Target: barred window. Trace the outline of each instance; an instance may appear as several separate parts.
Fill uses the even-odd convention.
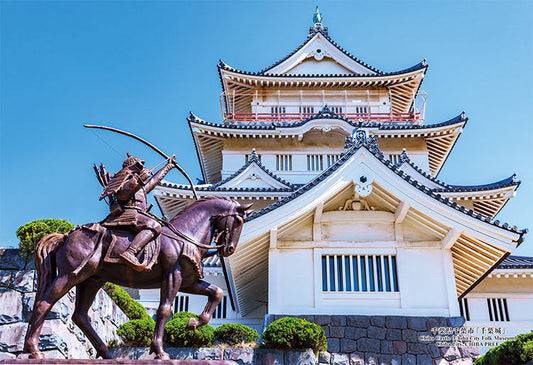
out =
[[[185,295],[179,295],[175,298],[174,307],[174,311],[175,313],[183,311],[188,311],[189,309],[189,296]]]
[[[508,309],[507,302],[506,298],[487,298],[487,303],[489,315],[489,321],[510,321]]]
[[[333,155],[325,155],[326,159],[327,168],[331,166],[339,160],[341,156],[340,154],[337,154]]]
[[[467,298],[461,298],[463,299],[459,299],[459,303],[460,315],[464,317],[466,321],[469,321],[470,320],[470,316],[469,311],[468,302]]]
[[[402,161],[401,160],[400,158],[402,156],[399,154],[392,154],[390,156],[389,154],[389,159],[393,164],[397,164]]]
[[[314,107],[312,106],[300,106],[299,109],[299,113],[302,114],[314,114]]]
[[[396,258],[396,255],[322,255],[322,290],[325,292],[399,292],[398,284]]]
[[[271,114],[285,114],[286,112],[286,107],[282,106],[274,106],[272,107],[271,108]]]
[[[343,113],[343,109],[344,108],[336,106],[338,107],[332,107],[330,108],[333,113],[337,114],[341,114]]]
[[[224,296],[222,300],[215,310],[212,318],[217,319],[223,319],[227,318],[227,296]]]
[[[321,155],[307,155],[307,170],[310,171],[319,171],[323,170],[323,156]]]
[[[292,171],[292,155],[276,155],[276,170],[279,171]]]
[[[368,107],[366,106],[359,106],[355,107],[355,112],[359,114],[367,114],[368,112]]]

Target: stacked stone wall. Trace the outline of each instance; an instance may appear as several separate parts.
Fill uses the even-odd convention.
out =
[[[432,328],[444,327],[451,328],[463,327],[465,321],[463,317],[426,317],[392,316],[331,315],[303,315],[298,317],[316,323],[324,329],[327,339],[328,351],[319,353],[318,360],[319,364],[346,365],[398,365],[402,364],[417,365],[428,365],[437,364],[441,365],[456,364],[466,365],[472,364],[479,355],[478,347],[438,347],[435,342],[421,341],[421,336],[432,336]],[[286,315],[267,315],[265,326]]]
[[[27,355],[21,354],[28,323],[33,307],[37,286],[37,275],[32,261],[26,262],[17,249],[0,249],[0,359],[10,359]],[[94,358],[96,352],[86,337],[70,318],[74,310],[75,296],[75,288],[54,305],[43,326],[39,342],[41,348],[47,358]],[[100,289],[89,312],[91,323],[104,342],[108,342],[117,338],[116,333],[118,326],[128,320],[127,316],[121,311],[105,292]]]

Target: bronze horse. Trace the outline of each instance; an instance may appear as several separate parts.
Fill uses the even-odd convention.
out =
[[[39,351],[38,344],[39,335],[44,321],[54,304],[76,285],[76,303],[72,319],[88,338],[97,351],[97,355],[107,360],[112,357],[106,345],[100,338],[90,323],[88,311],[98,291],[107,281],[124,286],[138,288],[161,288],[160,300],[150,352],[155,354],[156,359],[170,359],[163,347],[163,339],[164,326],[171,313],[171,306],[178,291],[208,296],[208,303],[197,319],[191,319],[188,324],[188,329],[195,329],[208,323],[214,311],[223,297],[223,291],[218,287],[200,279],[192,262],[183,257],[184,240],[195,243],[203,259],[209,252],[208,245],[214,240],[220,255],[224,257],[231,255],[235,250],[251,204],[243,205],[228,198],[208,197],[195,202],[181,212],[169,222],[172,227],[164,227],[160,238],[160,249],[157,261],[150,271],[137,272],[120,263],[108,263],[103,260],[109,248],[109,240],[100,240],[97,234],[81,227],[65,235],[53,234],[44,237],[36,246],[35,259],[38,276],[38,289],[25,340],[24,352],[30,353],[30,358],[44,358],[43,353]]]

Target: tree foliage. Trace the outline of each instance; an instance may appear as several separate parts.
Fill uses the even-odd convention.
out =
[[[17,229],[16,234],[20,241],[19,245],[22,255],[27,258],[33,255],[37,243],[46,235],[52,233],[66,233],[75,228],[72,224],[64,220],[58,219],[43,219],[39,220],[36,220],[21,226]]]
[[[498,365],[502,364],[511,365],[517,365],[524,364],[530,361],[533,361],[533,330],[530,333],[518,335],[516,339],[517,340],[507,341],[496,347],[491,349],[483,356],[476,360],[475,365]]]
[[[127,322],[119,326],[117,330],[117,334],[121,339],[124,346],[141,347],[148,347],[151,343],[155,328],[155,321],[150,318],[146,318],[144,319],[134,319]]]

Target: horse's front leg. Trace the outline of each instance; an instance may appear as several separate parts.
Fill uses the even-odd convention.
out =
[[[155,353],[155,359],[169,359],[169,355],[163,350],[163,337],[165,325],[171,313],[172,303],[178,292],[182,282],[182,278],[179,265],[177,266],[164,276],[162,283],[160,303],[157,313],[156,323],[152,341],[150,353]]]
[[[208,324],[216,308],[219,304],[223,298],[223,290],[216,286],[207,282],[202,280],[198,280],[190,287],[186,288],[182,288],[182,291],[188,293],[208,296],[208,301],[202,313],[198,316],[198,320],[191,318],[188,323],[187,329],[194,330],[202,326]]]

